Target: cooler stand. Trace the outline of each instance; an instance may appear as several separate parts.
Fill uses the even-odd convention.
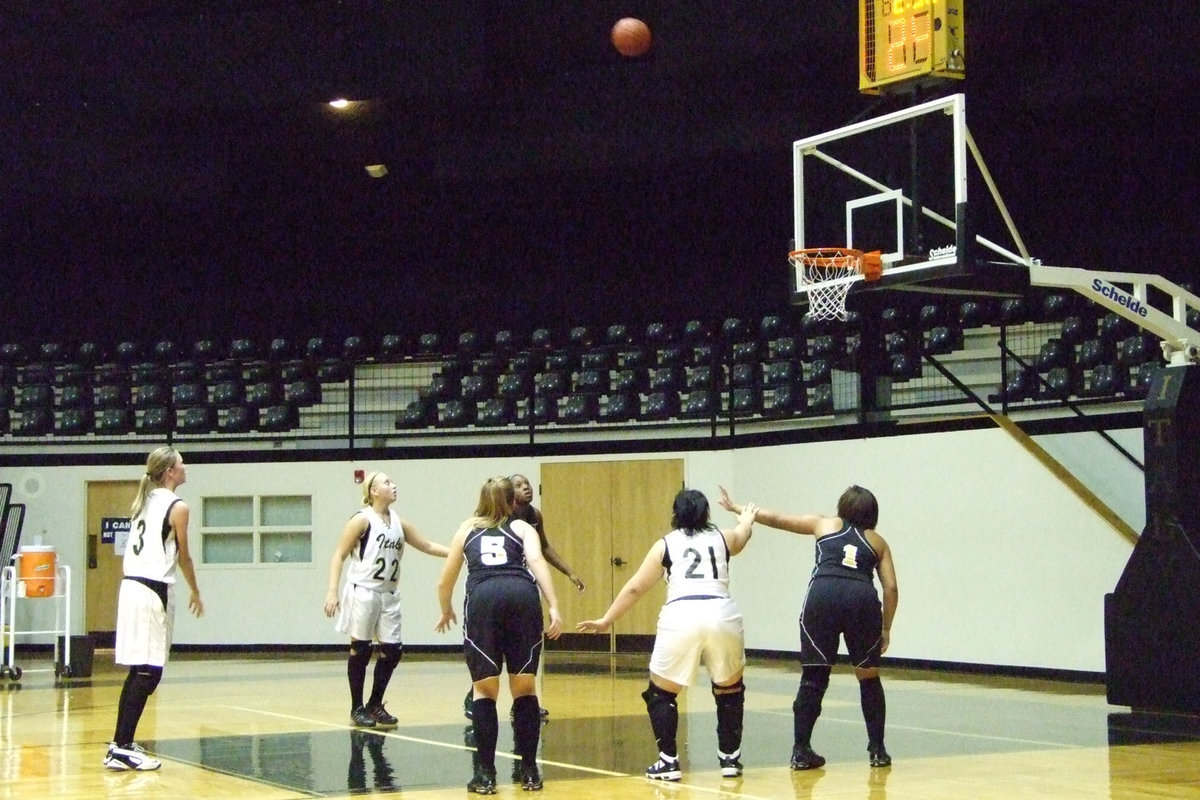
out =
[[[15,645],[17,636],[54,634],[54,668],[45,670],[27,670],[31,672],[53,671],[56,677],[72,677],[70,657],[70,625],[71,591],[70,566],[56,566],[55,593],[47,597],[28,598],[17,596],[19,562],[14,566],[5,566],[0,574],[0,624],[8,641],[0,652],[0,680],[19,681],[25,672],[15,662]],[[19,630],[16,625],[16,613],[18,601],[51,600],[55,603],[54,628],[42,630]],[[14,561],[19,558],[19,554],[14,557]],[[60,636],[62,644],[60,652]]]

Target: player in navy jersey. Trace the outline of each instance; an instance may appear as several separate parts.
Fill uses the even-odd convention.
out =
[[[347,670],[351,699],[351,719],[358,727],[395,726],[399,720],[385,710],[383,699],[388,685],[402,655],[400,598],[398,588],[401,557],[406,544],[432,556],[445,557],[448,551],[446,546],[430,541],[416,530],[412,523],[399,517],[391,507],[397,498],[397,486],[387,474],[372,471],[362,484],[364,507],[355,513],[345,525],[331,560],[324,610],[328,617],[337,617],[334,629],[351,637]],[[365,679],[373,641],[379,641],[370,697],[363,703]],[[339,594],[343,563],[349,561],[345,583]]]
[[[802,678],[794,706],[794,743],[790,768],[800,770],[822,767],[826,760],[813,751],[810,740],[837,653],[840,635],[844,640],[859,684],[862,711],[867,728],[869,764],[873,767],[888,767],[892,761],[884,746],[886,705],[878,668],[881,655],[888,649],[892,624],[898,600],[898,589],[890,548],[875,529],[879,514],[877,500],[869,490],[851,485],[839,498],[836,516],[783,513],[759,508],[756,520],[766,526],[816,537],[816,558],[800,616]],[[720,505],[737,513],[739,507],[722,487]],[[873,581],[877,574],[882,592],[882,604]]]
[[[543,555],[548,564],[564,574],[581,594],[585,589],[585,584],[551,545],[544,530],[544,519],[540,510],[532,504],[533,492],[532,484],[527,477],[521,474],[514,474],[509,478],[513,484],[515,499],[515,504],[512,517],[524,521],[534,528],[538,535]],[[473,712],[473,687],[468,689],[464,701],[464,715],[470,720]],[[541,708],[540,713],[544,719],[550,715],[546,708]]]
[[[757,508],[750,502],[739,512],[737,527],[723,532],[711,524],[709,502],[701,492],[684,488],[673,499],[672,531],[654,542],[638,570],[623,587],[601,619],[579,622],[576,629],[593,634],[607,630],[663,577],[667,582],[667,599],[660,613],[649,668],[649,686],[643,694],[659,753],[658,760],[646,770],[646,778],[678,782],[682,776],[677,748],[678,710],[676,699],[679,692],[691,683],[702,660],[708,670],[717,709],[718,761],[723,777],[735,778],[743,772],[740,760],[745,686],[742,679],[745,666],[743,615],[729,594],[729,560],[743,550],[750,538]]]
[[[543,621],[539,588],[548,603],[549,624],[544,634],[555,640],[562,632],[557,600],[537,533],[527,522],[511,518],[516,499],[512,481],[505,476],[486,480],[474,516],[464,521],[451,540],[446,564],[437,585],[441,615],[435,629],[443,633],[457,620],[452,607],[452,594],[464,561],[468,568],[463,612],[464,654],[474,688],[472,722],[478,759],[468,790],[482,795],[496,792],[495,749],[499,731],[496,704],[501,670],[507,668],[513,703],[514,747],[520,759],[522,789],[539,791],[543,784],[535,761],[540,735],[539,703],[536,693],[536,674],[542,646]]]
[[[183,457],[173,448],[167,445],[150,452],[130,513],[130,532],[123,559],[123,578],[119,591],[115,649],[115,661],[130,667],[119,700],[116,729],[102,764],[112,770],[156,770],[162,765],[134,741],[135,731],[148,699],[160,682],[172,642],[174,617],[174,587],[177,571],[183,574],[190,590],[188,609],[198,618],[204,612],[188,544],[189,507],[174,491],[187,480]]]

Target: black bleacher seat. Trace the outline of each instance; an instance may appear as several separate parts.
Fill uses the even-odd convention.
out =
[[[495,332],[493,339],[493,348],[495,352],[501,355],[507,356],[517,350],[520,345],[520,339],[514,331],[507,329],[503,329]]]
[[[161,364],[169,364],[174,363],[177,359],[177,346],[175,342],[171,340],[160,340],[153,345],[151,353],[153,360]]]
[[[155,361],[142,361],[128,366],[129,381],[131,385],[161,381],[166,380],[168,373],[167,366]]]
[[[1090,319],[1085,320],[1081,315],[1076,314],[1066,317],[1059,326],[1059,338],[1068,345],[1077,346],[1087,339],[1091,338],[1096,334],[1097,328],[1095,322]]]
[[[1076,353],[1076,362],[1081,369],[1092,369],[1103,364],[1112,362],[1115,357],[1115,343],[1111,350],[1107,347],[1103,339],[1095,336],[1080,343]]]
[[[712,364],[718,360],[719,349],[711,343],[699,343],[685,350],[686,361],[689,365]]]
[[[267,361],[257,360],[243,364],[242,371],[242,376],[246,383],[255,383],[275,380],[277,376],[278,370],[277,364]]]
[[[443,402],[458,397],[461,389],[459,380],[444,372],[433,375],[424,393],[425,397],[434,402]]]
[[[1132,322],[1114,313],[1108,313],[1101,317],[1097,325],[1098,336],[1115,352],[1118,343],[1126,337],[1135,333],[1136,329]]]
[[[843,352],[844,339],[830,334],[824,334],[808,338],[807,343],[807,358],[812,359],[822,359],[835,358]]]
[[[788,385],[794,385],[802,381],[802,367],[798,362],[792,359],[783,359],[765,363],[763,369],[763,384],[768,387]]]
[[[1079,393],[1080,388],[1078,376],[1072,367],[1062,366],[1057,366],[1052,368],[1047,372],[1043,389],[1043,396],[1053,399],[1064,400]]]
[[[196,381],[177,383],[172,388],[172,406],[182,409],[199,406],[208,406],[208,392],[204,384]]]
[[[662,367],[670,367],[681,366],[687,361],[686,356],[692,349],[676,344],[672,344],[661,348],[657,351],[656,362],[657,366]]]
[[[206,363],[202,371],[204,380],[210,384],[225,381],[242,380],[242,364],[226,359]]]
[[[479,355],[470,360],[470,368],[471,374],[488,377],[493,379],[503,372],[505,365],[504,359],[495,354],[490,353]]]
[[[684,386],[686,373],[682,366],[664,366],[651,370],[649,379],[648,388],[650,392],[680,391]]]
[[[694,345],[700,342],[707,341],[711,338],[711,333],[707,324],[701,320],[697,319],[693,319],[686,322],[683,327],[682,338],[685,343]]]
[[[744,319],[737,317],[730,317],[723,320],[720,331],[722,340],[727,346],[746,341],[752,336],[748,324]]]
[[[613,371],[610,375],[610,391],[614,393],[624,393],[628,392],[639,393],[646,390],[648,386],[648,371],[643,367],[631,368],[627,367]]]
[[[948,320],[948,314],[946,306],[940,303],[926,303],[920,306],[917,317],[917,330],[923,333],[927,332],[933,328],[940,325],[946,324]]]
[[[930,329],[923,345],[924,352],[931,355],[943,355],[952,353],[956,350],[961,349],[963,345],[963,332],[960,328],[943,325],[939,325]]]
[[[467,358],[473,357],[479,353],[479,335],[474,331],[463,331],[458,335],[457,342],[457,351],[460,356]]]
[[[595,369],[586,369],[577,374],[574,388],[576,393],[601,394],[608,390],[609,382],[607,370]]]
[[[918,355],[908,352],[896,352],[888,355],[888,359],[885,367],[884,372],[895,381],[902,382],[921,377],[923,366],[923,359]]]
[[[37,358],[40,362],[52,365],[62,363],[65,359],[65,347],[59,342],[45,342],[38,344],[36,352]]]
[[[477,424],[481,426],[500,427],[512,424],[516,420],[514,400],[503,397],[490,397],[477,405]]]
[[[426,357],[440,355],[442,349],[441,336],[434,332],[427,332],[420,335],[417,340],[417,354]]]
[[[647,421],[661,421],[670,419],[679,413],[680,407],[679,392],[675,390],[652,391],[644,401],[640,414],[640,419]]]
[[[1073,306],[1071,299],[1065,294],[1055,292],[1045,295],[1038,306],[1038,320],[1044,322],[1060,322],[1072,312]]]
[[[408,346],[405,339],[402,335],[396,334],[386,334],[381,337],[379,351],[382,358],[389,360],[395,360],[407,355]]]
[[[683,400],[678,416],[687,419],[712,419],[720,413],[720,396],[717,391],[706,389],[690,390]]]
[[[322,391],[320,383],[313,379],[302,378],[297,380],[289,381],[283,385],[283,401],[298,408],[310,407],[322,402]]]
[[[544,364],[542,354],[534,352],[522,352],[513,354],[507,357],[503,370],[504,374],[532,377]]]
[[[745,386],[732,389],[730,393],[730,411],[737,416],[749,416],[761,413],[763,408],[763,402],[762,391],[758,387]]]
[[[248,406],[260,409],[281,403],[282,394],[281,385],[274,381],[258,381],[245,385],[245,402]]]
[[[647,324],[644,335],[645,342],[651,347],[658,348],[664,346],[673,340],[674,333],[669,325],[664,322],[652,322]]]
[[[1028,305],[1024,297],[1010,297],[1001,301],[999,316],[1002,325],[1018,325],[1030,321]]]
[[[285,403],[278,403],[261,408],[259,412],[258,429],[263,432],[285,432],[298,428],[300,423],[298,409],[293,405]]]
[[[32,436],[48,434],[54,431],[55,418],[53,410],[47,407],[31,407],[19,410],[20,418],[12,427],[12,432],[17,435]]]
[[[239,337],[230,341],[228,358],[237,361],[247,361],[255,359],[259,357],[258,349],[255,343],[252,339],[245,337]]]
[[[640,400],[637,392],[623,391],[608,395],[601,407],[599,417],[600,421],[612,423],[627,422],[638,417]]]
[[[1149,336],[1142,334],[1135,334],[1118,342],[1116,363],[1121,366],[1131,367],[1157,360],[1161,357],[1161,351]]]
[[[351,335],[344,338],[342,343],[340,356],[342,360],[349,364],[353,364],[361,362],[374,355],[368,346],[366,341],[363,337],[356,335]]]
[[[761,342],[765,345],[784,335],[786,331],[786,327],[782,316],[768,314],[763,316],[759,322],[758,337]]]
[[[752,363],[740,363],[732,365],[730,369],[729,384],[733,387],[756,386],[760,385],[762,380],[762,373],[760,364],[757,362]]]
[[[395,423],[396,428],[402,430],[410,430],[426,428],[437,423],[438,407],[436,403],[428,400],[419,399],[410,402],[403,411],[399,414]]]
[[[529,424],[531,420],[536,425],[545,425],[557,422],[558,416],[558,399],[545,396],[535,396],[531,404],[526,404],[519,416],[518,421],[522,424]]]
[[[171,383],[176,384],[180,383],[201,381],[204,372],[196,361],[188,361],[181,361],[170,365],[168,374]]]
[[[173,413],[167,406],[156,406],[147,408],[136,418],[136,432],[143,434],[153,434],[158,435],[170,433],[173,427]]]
[[[564,401],[559,417],[559,421],[565,424],[583,424],[597,420],[599,416],[599,404],[598,395],[591,393],[575,393],[567,396]]]
[[[776,417],[788,416],[803,412],[806,407],[806,393],[803,386],[797,383],[776,385],[771,389],[769,402],[764,397],[763,404],[763,414]]]
[[[204,406],[193,406],[180,409],[178,413],[178,420],[177,431],[183,433],[207,434],[217,431],[217,413],[215,408]]]
[[[294,357],[294,352],[291,343],[287,338],[277,337],[270,340],[267,349],[266,358],[273,363],[278,364],[286,361]]]
[[[496,393],[500,399],[519,400],[529,397],[533,392],[533,377],[531,373],[525,372],[508,372],[498,377]]]
[[[574,371],[579,361],[579,356],[576,352],[566,349],[550,350],[545,353],[543,362],[545,371]]]
[[[93,406],[93,391],[91,386],[79,384],[70,384],[62,387],[59,391],[57,398],[57,407],[61,409],[86,409],[90,411]]]
[[[1039,352],[1034,362],[1035,369],[1041,373],[1045,373],[1054,368],[1067,366],[1074,363],[1074,350],[1059,339],[1051,339],[1041,345]]]
[[[26,384],[19,387],[16,396],[15,407],[20,410],[27,410],[40,408],[52,409],[54,402],[54,390],[50,383],[43,383],[39,382]]]
[[[459,395],[462,399],[478,403],[496,395],[497,389],[497,380],[490,374],[473,374],[464,376],[460,382],[460,391]]]
[[[555,343],[554,336],[550,329],[546,328],[539,328],[532,331],[530,342],[532,348],[539,349],[548,349],[554,347]]]
[[[305,346],[305,357],[311,361],[318,362],[336,355],[333,349],[331,342],[323,336],[313,336],[308,339]]]
[[[115,352],[115,356],[118,363],[125,365],[132,365],[140,360],[142,353],[141,345],[137,342],[133,341],[123,341],[117,344]]]
[[[211,404],[217,408],[232,408],[240,405],[244,402],[245,396],[244,386],[241,380],[222,380],[211,384]]]
[[[824,383],[812,387],[811,393],[807,399],[807,412],[812,414],[821,415],[828,415],[834,413],[834,406],[832,384]]]
[[[611,349],[617,350],[626,347],[632,343],[633,339],[632,333],[627,325],[623,324],[612,324],[606,329],[605,338],[605,344]]]
[[[92,384],[90,368],[75,361],[61,363],[55,366],[53,372],[53,385],[60,387],[74,386],[78,387]]]
[[[552,370],[538,373],[535,377],[535,394],[539,396],[557,399],[567,394],[570,388],[570,378],[568,372],[561,370]]]
[[[474,423],[476,416],[476,402],[458,398],[447,401],[441,405],[438,414],[437,426],[444,428],[458,428],[465,427]]]
[[[92,366],[100,362],[103,358],[103,350],[97,342],[85,341],[78,346],[76,353],[76,361],[87,366]]]
[[[14,387],[8,383],[0,383],[0,409],[9,410],[14,409],[15,397]]]
[[[1038,394],[1039,383],[1035,372],[1031,370],[1019,369],[1008,376],[1007,381],[1002,388],[1002,400],[1007,403],[1017,403],[1027,400],[1036,398]]]
[[[1152,363],[1144,363],[1132,369],[1128,388],[1125,393],[1132,398],[1143,399],[1147,396],[1151,384],[1158,369],[1167,367]]]
[[[0,434],[6,434],[11,431],[12,423],[12,415],[8,407],[0,406]]]
[[[776,339],[771,342],[767,355],[768,359],[792,359],[797,357],[800,352],[800,343],[796,337],[792,336],[784,336]]]
[[[302,380],[316,380],[316,369],[312,363],[304,359],[291,359],[281,363],[278,368],[279,379],[285,383]]]
[[[744,363],[757,362],[759,358],[759,343],[756,341],[745,341],[732,344],[731,359],[734,363]]]
[[[131,408],[125,407],[123,408],[106,408],[97,412],[95,419],[95,432],[99,435],[121,435],[133,432],[135,428],[135,415]]]
[[[7,342],[0,345],[0,363],[15,367],[26,362],[27,355],[27,351],[24,345],[18,342]]]
[[[986,300],[969,300],[961,303],[958,308],[957,315],[957,320],[960,327],[967,330],[981,327],[985,325],[996,325],[999,321],[999,314],[997,305],[993,302]]]
[[[805,383],[811,385],[826,384],[830,384],[832,379],[832,363],[827,359],[816,359],[805,364],[805,374],[804,379]]]
[[[690,368],[687,372],[685,380],[685,388],[689,391],[718,388],[722,382],[719,378],[722,374],[721,367],[714,367],[707,364]]]
[[[258,421],[256,411],[244,405],[237,405],[223,409],[219,414],[217,428],[220,433],[243,433],[252,431]]]
[[[579,350],[590,347],[595,343],[595,336],[593,332],[588,326],[578,325],[570,328],[568,334],[567,341],[572,348]]]
[[[320,361],[316,367],[316,379],[321,383],[342,383],[350,380],[352,372],[350,363],[340,357],[329,357]]]
[[[646,368],[655,363],[656,353],[640,347],[635,349],[629,349],[618,351],[615,366],[621,368]]]
[[[606,370],[612,368],[616,363],[616,351],[608,348],[592,348],[580,354],[578,360],[580,370]]]
[[[1125,392],[1129,385],[1129,369],[1108,363],[1099,365],[1087,376],[1084,394],[1093,397],[1102,397],[1113,396]]]
[[[192,354],[191,358],[203,367],[207,366],[210,363],[220,359],[220,349],[216,340],[208,337],[203,337],[194,341],[192,347]]]
[[[94,416],[93,410],[89,406],[68,408],[61,412],[58,423],[57,434],[66,436],[81,435],[91,432],[93,426]]]

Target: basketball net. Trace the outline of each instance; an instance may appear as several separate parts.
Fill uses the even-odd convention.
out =
[[[790,252],[789,260],[796,269],[797,281],[797,290],[807,292],[809,300],[809,309],[805,317],[821,321],[834,320],[845,321],[847,317],[846,300],[850,288],[858,275],[862,274],[866,280],[876,280],[880,275],[881,265],[877,253],[869,254],[874,257],[869,260],[868,271],[864,273],[864,252],[850,248],[814,248]]]

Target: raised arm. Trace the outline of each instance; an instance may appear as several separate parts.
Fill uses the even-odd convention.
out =
[[[738,516],[738,524],[732,529],[722,531],[731,555],[736,555],[742,551],[752,536],[757,506],[753,503],[746,503]]]
[[[754,521],[772,528],[783,530],[805,535],[817,535],[822,521],[827,518],[818,514],[794,514],[757,507]],[[724,487],[719,487],[720,495],[718,502],[725,509],[738,514],[742,513],[744,506],[734,502]]]
[[[324,607],[327,617],[332,617],[337,613],[340,603],[338,591],[344,561],[350,554],[357,542],[369,525],[365,517],[360,514],[355,514],[347,522],[339,538],[330,562],[327,591]]]
[[[443,558],[447,557],[449,551],[448,546],[433,542],[420,533],[411,522],[405,519],[401,519],[401,525],[404,536],[405,543],[424,553]]]
[[[662,578],[663,568],[662,563],[665,547],[664,541],[660,538],[652,545],[636,573],[624,585],[601,619],[581,621],[576,626],[578,631],[591,633],[600,633],[608,629]]]

